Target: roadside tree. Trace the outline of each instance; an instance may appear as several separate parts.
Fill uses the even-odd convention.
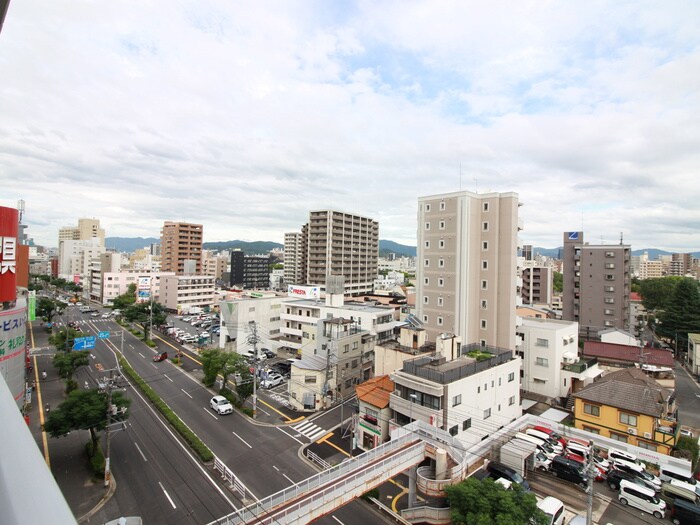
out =
[[[75,339],[84,335],[70,327],[66,327],[61,329],[49,337],[50,344],[54,345],[58,351],[65,352],[72,349],[73,345]]]
[[[57,313],[59,309],[58,304],[53,299],[46,297],[39,297],[36,304],[36,312],[39,317],[43,318],[46,322],[51,323],[54,317]]]
[[[156,326],[163,324],[167,318],[167,313],[161,304],[154,302],[141,302],[132,304],[122,311],[121,315],[126,320],[137,324],[143,329],[143,341],[148,342],[150,337],[149,328],[151,325]]]

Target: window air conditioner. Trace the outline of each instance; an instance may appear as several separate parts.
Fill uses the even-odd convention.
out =
[[[628,433],[632,435],[637,435],[637,429],[631,427],[627,429]]]
[[[649,432],[645,432],[644,434],[644,438],[649,439],[653,438],[652,437],[652,434]]]

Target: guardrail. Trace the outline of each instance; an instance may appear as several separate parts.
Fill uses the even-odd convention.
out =
[[[305,454],[308,459],[317,464],[324,470],[328,469],[332,467],[332,465],[316,454],[308,448],[305,449]]]
[[[222,479],[228,481],[232,489],[240,494],[242,499],[246,499],[248,494],[253,495],[242,482],[216,455],[214,458],[214,469],[220,471]]]

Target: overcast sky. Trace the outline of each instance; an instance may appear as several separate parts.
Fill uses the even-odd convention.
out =
[[[158,237],[164,220],[203,223],[205,241],[264,240],[283,242],[283,232],[299,230],[311,210],[332,208],[378,219],[381,238],[416,245],[417,197],[460,190],[518,192],[521,201],[522,241],[549,248],[562,245],[563,231],[583,230],[588,242],[618,243],[621,232],[633,249],[652,247],[676,251],[700,251],[700,2],[544,1],[481,2],[339,1],[280,2],[211,0],[68,1],[12,0],[0,38],[0,205],[13,207],[24,198],[29,235],[38,243],[56,247],[58,227],[77,224],[78,217],[98,217],[108,236]]]

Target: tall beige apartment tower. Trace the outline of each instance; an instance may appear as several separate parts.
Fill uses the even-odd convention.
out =
[[[630,272],[631,262],[631,249],[629,245],[591,245],[584,242],[583,232],[565,232],[563,248],[563,292],[562,319],[570,321],[577,321],[579,325],[579,337],[583,339],[598,339],[600,331],[613,328],[629,331],[630,294],[631,280]]]
[[[303,247],[302,242],[302,234],[297,232],[287,232],[284,237],[284,280],[286,285],[297,284],[301,284],[301,277],[302,251]]]
[[[310,211],[309,222],[303,226],[299,239],[300,249],[296,258],[297,284],[319,285],[325,289],[327,276],[332,275],[345,277],[345,294],[354,295],[371,292],[377,274],[379,235],[379,227],[378,222],[366,217],[332,210]],[[285,265],[287,258],[287,245],[285,241]]]
[[[65,240],[89,240],[98,237],[100,246],[104,246],[105,236],[105,230],[101,228],[99,219],[79,218],[77,227],[63,227],[59,229],[59,244]]]
[[[461,337],[465,344],[474,343],[511,349],[515,348],[516,320],[518,223],[518,195],[514,193],[476,193],[462,191],[418,198],[417,273],[416,305],[419,318],[424,324],[429,340],[434,341],[441,333],[450,333]]]
[[[161,272],[173,272],[177,275],[184,275],[188,274],[201,275],[202,269],[202,261],[203,225],[166,221],[161,231]]]

